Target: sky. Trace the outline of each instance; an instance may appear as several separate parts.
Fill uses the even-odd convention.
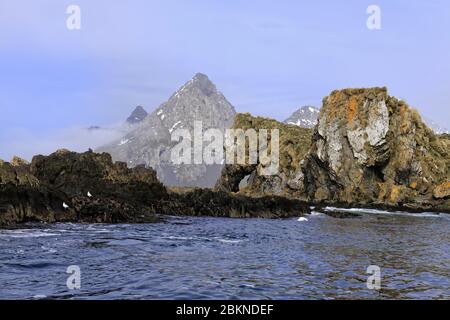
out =
[[[101,130],[94,134],[86,132],[85,128],[94,125],[111,128],[125,120],[135,106],[142,105],[148,111],[154,110],[197,72],[206,73],[238,111],[283,120],[302,105],[321,105],[321,100],[336,88],[387,86],[390,94],[405,100],[423,115],[446,127],[450,127],[450,2],[446,0],[327,0],[304,1],[226,0],[139,0],[117,1],[95,0],[0,0],[0,158],[8,160],[15,154],[28,159],[35,154],[46,154],[63,147],[81,151],[97,146],[119,135],[115,130]],[[78,5],[81,11],[81,30],[68,30],[66,23],[70,15],[66,13],[68,5]],[[377,5],[381,11],[381,30],[368,30],[366,23],[370,15],[366,12],[368,5]]]

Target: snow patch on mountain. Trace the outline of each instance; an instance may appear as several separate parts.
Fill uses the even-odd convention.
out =
[[[295,125],[306,128],[313,128],[317,123],[318,118],[320,111],[321,110],[313,106],[303,106],[292,114],[291,116],[284,121],[284,123],[289,124]]]

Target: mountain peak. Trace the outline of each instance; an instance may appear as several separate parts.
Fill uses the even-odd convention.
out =
[[[152,167],[158,172],[158,176],[166,185],[177,186],[213,187],[222,169],[222,164],[209,165],[205,163],[199,164],[174,164],[171,159],[174,143],[171,139],[174,130],[181,129],[187,130],[193,135],[195,121],[201,121],[203,130],[205,131],[212,128],[221,130],[223,132],[233,124],[235,109],[225,97],[216,88],[206,75],[198,73],[182,86],[163,103],[152,111],[141,124],[134,126],[119,139],[99,149],[103,152],[109,152],[115,161],[125,162],[131,167],[141,164]]]
[[[217,93],[217,89],[213,82],[208,78],[208,76],[202,73],[198,73],[187,83],[183,88],[183,89],[188,88],[198,88],[201,92],[207,96],[211,96],[212,94]]]
[[[137,106],[131,114],[127,119],[126,122],[130,124],[135,124],[140,122],[145,119],[145,118],[148,114],[142,106]]]
[[[207,75],[202,73],[196,73],[193,78],[195,81],[195,79],[200,80],[205,80],[209,81],[209,79]]]
[[[313,106],[303,106],[296,111],[288,118],[284,121],[284,123],[291,124],[306,128],[313,128],[317,122],[317,121],[320,111],[319,109]]]

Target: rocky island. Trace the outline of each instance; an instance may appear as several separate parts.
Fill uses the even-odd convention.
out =
[[[10,162],[0,161],[0,226],[33,221],[42,222],[73,221],[80,222],[155,222],[163,215],[283,218],[299,216],[310,213],[310,205],[331,205],[353,207],[378,207],[401,210],[450,212],[450,139],[448,135],[437,135],[425,125],[418,113],[404,102],[388,95],[386,88],[336,90],[324,98],[317,125],[311,129],[245,114],[237,114],[234,118],[233,128],[276,129],[280,130],[280,166],[278,174],[271,176],[260,175],[262,164],[240,165],[225,165],[214,188],[168,188],[159,181],[156,171],[144,164],[129,168],[125,162],[114,162],[110,154],[93,152],[77,153],[61,149],[48,156],[37,155],[29,163],[16,157]],[[208,94],[200,90],[196,94]]]
[[[450,141],[447,134],[438,135],[425,125],[417,111],[409,107],[406,103],[388,95],[386,88],[336,90],[324,99],[318,122],[313,130],[306,129],[244,114],[237,115],[235,123],[236,127],[277,127],[280,131],[280,173],[270,177],[258,175],[261,164],[250,166],[228,165],[224,168],[221,177],[216,185],[216,190],[220,190],[252,195],[273,194],[303,200],[316,205],[333,205],[359,207],[364,206],[397,209],[409,211],[435,211],[450,212]]]
[[[247,196],[198,188],[194,189],[168,190],[158,179],[154,170],[143,165],[128,169],[125,162],[113,162],[110,155],[106,153],[99,154],[92,151],[77,153],[66,150],[59,150],[48,156],[35,156],[30,164],[16,157],[10,162],[0,162],[0,226],[26,222],[104,222],[108,223],[129,222],[155,222],[163,215],[178,215],[238,217],[243,218],[251,217],[282,218],[301,215],[309,212],[309,207],[302,201],[269,195],[255,199]]]

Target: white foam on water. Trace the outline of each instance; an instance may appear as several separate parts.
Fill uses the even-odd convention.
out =
[[[161,238],[164,238],[162,239],[177,240],[196,240],[196,238],[194,237],[188,237],[172,236],[165,236]]]
[[[42,230],[30,229],[18,229],[14,230],[1,230],[0,233],[0,237],[19,238],[30,238],[45,237],[58,236],[59,234],[48,232]]]
[[[216,237],[211,237],[213,238],[207,237],[203,237],[195,236],[191,237],[175,236],[164,236],[161,238],[170,240],[189,241],[218,241],[224,243],[233,244],[242,242],[242,240],[236,239],[228,239]]]
[[[325,207],[324,210],[327,211],[335,212],[335,211],[355,213],[368,214],[394,215],[400,216],[423,217],[430,217],[437,218],[441,217],[441,213],[425,212],[413,213],[401,211],[389,211],[376,209],[362,208],[345,208],[329,207]]]
[[[58,251],[56,249],[44,246],[40,246],[42,247],[40,248],[48,253],[52,253],[50,254],[55,253]]]
[[[220,242],[224,243],[228,243],[233,244],[242,242],[242,240],[238,240],[222,239],[216,239]]]

